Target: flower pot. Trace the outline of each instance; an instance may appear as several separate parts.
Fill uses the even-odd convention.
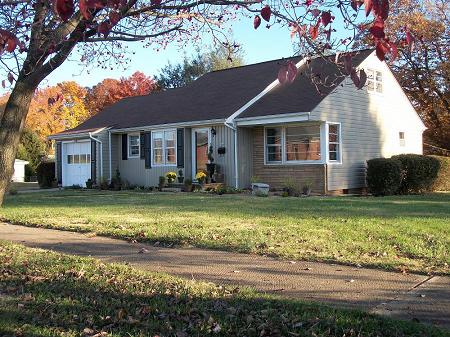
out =
[[[184,181],[184,177],[180,177],[180,176],[176,179],[178,179],[178,183],[183,183]]]
[[[206,164],[206,165],[208,173],[208,175],[211,179],[212,178],[215,171],[216,165],[215,163],[210,163]]]

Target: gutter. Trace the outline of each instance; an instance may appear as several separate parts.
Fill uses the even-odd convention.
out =
[[[234,136],[234,156],[235,178],[235,189],[239,188],[238,155],[238,145],[237,124],[235,119],[240,115],[246,110],[258,101],[268,93],[274,88],[278,86],[280,83],[278,79],[276,79],[265,88],[256,96],[235,112],[224,121],[225,126],[233,130]],[[296,64],[297,69],[303,66],[310,58],[305,57]]]
[[[109,160],[109,182],[113,181],[112,180],[112,151],[111,136],[111,132],[112,131],[108,130],[108,142]]]

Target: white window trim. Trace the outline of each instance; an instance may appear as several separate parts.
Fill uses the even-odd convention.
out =
[[[325,134],[325,138],[326,154],[327,164],[343,165],[342,164],[342,123],[338,122],[326,122]],[[329,125],[338,125],[339,131],[338,137],[339,139],[338,145],[339,147],[339,160],[330,160],[329,157]]]
[[[264,127],[264,164],[268,166],[277,166],[284,165],[282,166],[291,165],[308,165],[323,164],[325,163],[324,158],[325,151],[324,144],[324,138],[325,124],[320,122],[320,148],[321,160],[312,160],[290,161],[286,161],[286,146],[285,142],[286,136],[286,127],[290,127],[310,125],[318,125],[315,123],[300,123],[302,124],[282,125],[272,125]],[[267,159],[267,128],[281,128],[281,136],[282,162],[269,162]]]
[[[128,159],[140,158],[140,152],[141,148],[140,139],[140,133],[128,133],[127,136],[127,144],[128,150],[127,148]],[[133,136],[137,136],[139,141],[139,145],[138,146],[139,152],[137,155],[133,155],[130,153],[131,145],[130,138]]]
[[[157,129],[159,130],[155,130],[151,131],[151,135],[150,139],[151,145],[151,159],[152,167],[177,167],[177,130],[175,129]],[[171,164],[166,164],[166,149],[165,132],[175,132],[174,141],[175,159],[175,163]],[[164,164],[156,164],[154,161],[154,153],[153,138],[153,134],[156,133],[161,133],[163,134],[162,143],[162,152]]]
[[[374,76],[373,79],[369,79],[369,77],[367,77],[366,85],[367,91],[368,93],[378,95],[383,95],[385,89],[384,86],[384,75],[383,71],[371,68],[368,68],[367,71],[368,72],[372,71]],[[376,85],[377,83],[381,83],[382,87],[382,91],[380,92],[376,91]],[[372,90],[369,89],[368,82],[369,80],[374,82],[374,89]],[[381,74],[381,81],[377,81],[376,78],[376,72],[380,72]],[[369,76],[369,74],[366,75]]]

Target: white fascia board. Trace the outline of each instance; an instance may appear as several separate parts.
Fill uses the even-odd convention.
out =
[[[234,127],[235,119],[251,106],[258,101],[273,89],[279,85],[280,83],[278,79],[277,79],[271,83],[256,96],[239,109],[226,119],[225,124],[230,127]],[[309,58],[306,57],[302,59],[296,64],[297,70],[301,67],[306,63]]]
[[[52,140],[74,139],[83,138],[90,138],[90,135],[94,135],[108,129],[109,128],[104,127],[102,128],[95,130],[97,131],[89,132],[71,133],[67,134],[57,135],[51,135],[47,137],[47,139]]]
[[[252,126],[257,125],[278,124],[307,121],[309,120],[310,112],[302,112],[298,113],[280,114],[253,117],[243,118],[239,118],[235,120],[236,126]]]
[[[159,129],[164,129],[180,127],[202,126],[206,126],[211,125],[220,124],[224,123],[225,119],[214,119],[212,120],[205,120],[185,122],[173,123],[153,125],[148,126],[144,126],[125,128],[117,128],[109,130],[113,133],[126,133],[130,132],[149,131]]]

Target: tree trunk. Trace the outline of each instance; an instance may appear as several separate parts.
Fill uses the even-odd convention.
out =
[[[29,84],[24,81],[18,80],[11,94],[4,110],[3,114],[0,114],[0,147],[0,207],[3,203],[3,199],[12,177],[14,170],[14,163],[17,150],[20,141],[20,137],[34,92],[36,87]]]

